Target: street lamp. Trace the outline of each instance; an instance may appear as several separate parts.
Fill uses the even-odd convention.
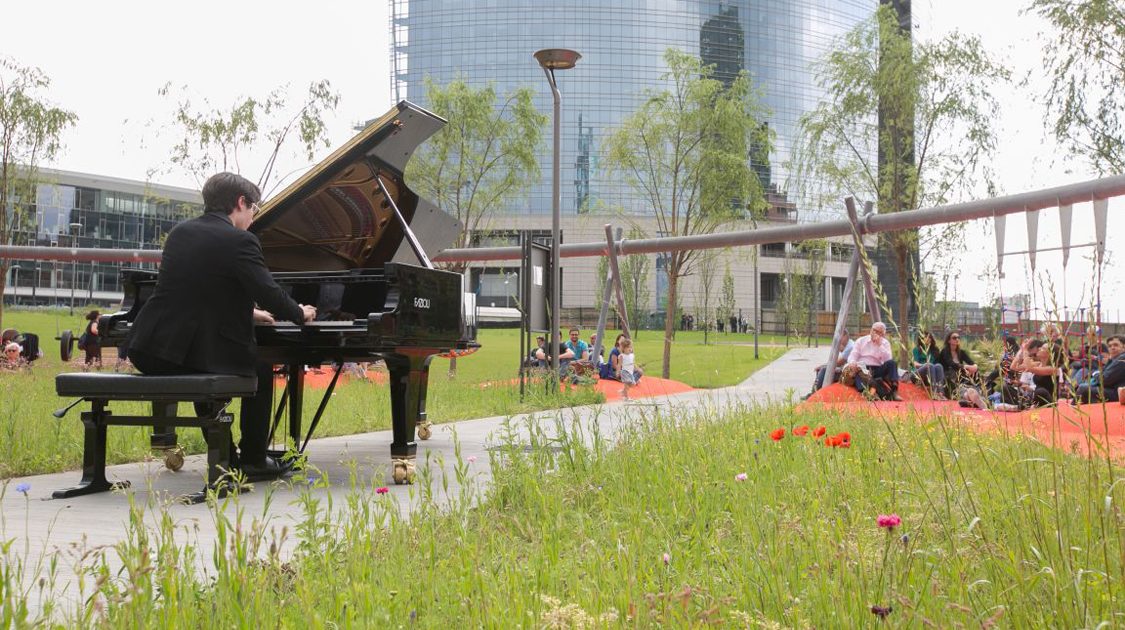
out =
[[[71,291],[69,314],[73,317],[74,311],[75,287],[77,280],[77,256],[72,262]],[[81,223],[74,222],[69,224],[69,228],[72,254],[74,254],[76,236],[74,231],[82,227]]]
[[[551,282],[551,331],[550,335],[551,363],[554,374],[559,375],[559,356],[561,317],[561,278],[560,247],[561,229],[560,225],[561,191],[560,169],[561,157],[560,133],[561,117],[561,95],[554,76],[555,70],[564,70],[573,68],[581,57],[576,51],[565,49],[543,49],[533,53],[534,57],[543,69],[552,91],[553,99],[553,125],[552,234],[551,249],[552,259]]]

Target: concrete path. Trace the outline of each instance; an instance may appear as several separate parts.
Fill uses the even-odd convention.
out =
[[[9,479],[0,506],[0,540],[15,540],[11,550],[24,559],[23,582],[28,588],[44,576],[32,567],[46,565],[52,554],[59,554],[56,586],[64,601],[76,601],[78,592],[75,569],[76,560],[91,550],[109,548],[125,539],[131,505],[165,508],[176,523],[176,540],[190,541],[199,547],[199,557],[208,562],[216,540],[215,516],[206,505],[185,506],[175,503],[175,497],[199,490],[204,485],[205,456],[189,456],[182,470],[176,473],[165,470],[161,460],[108,467],[108,479],[131,481],[130,490],[59,500],[49,499],[53,490],[75,485],[82,475],[77,471]],[[549,411],[510,418],[494,417],[435,425],[432,439],[419,443],[418,465],[422,476],[429,475],[435,501],[442,502],[458,497],[461,490],[455,470],[458,445],[462,464],[468,467],[464,480],[481,489],[490,481],[490,449],[505,441],[504,433],[515,432],[517,440],[527,441],[531,425],[552,436],[559,420],[578,423],[587,432],[596,427],[601,436],[612,440],[622,427],[651,413],[682,415],[693,410],[797,401],[811,386],[814,366],[825,360],[825,348],[801,348],[790,351],[737,386],[633,401]],[[353,483],[371,493],[384,486],[405,514],[419,501],[419,486],[395,486],[389,476],[391,431],[312,440],[307,450],[309,465],[327,479],[327,484],[260,483],[227,505],[224,512],[232,519],[237,507],[248,517],[262,519],[267,510],[270,527],[292,531],[303,515],[296,499],[306,489],[324,505],[330,494],[339,506]],[[160,509],[148,509],[144,520],[151,526],[160,515]],[[25,495],[15,489],[26,484],[29,488]],[[112,565],[117,559],[111,551],[107,557]]]

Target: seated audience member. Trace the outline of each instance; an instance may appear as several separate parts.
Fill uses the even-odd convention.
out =
[[[623,334],[619,334],[615,340],[613,349],[611,350],[607,361],[603,363],[599,371],[599,375],[601,379],[610,380],[618,380],[618,371],[621,341],[627,337]]]
[[[897,392],[899,378],[897,365],[893,358],[891,343],[886,336],[886,325],[882,322],[874,322],[871,327],[869,335],[861,337],[856,341],[847,361],[847,365],[856,364],[871,377],[871,385],[877,397],[888,400],[902,400]],[[855,378],[855,389],[864,394],[869,386],[866,379]]]
[[[557,349],[559,360],[559,374],[560,378],[564,376],[568,373],[571,361],[575,358],[574,352],[567,346],[566,342],[561,342]],[[552,357],[547,345],[542,346],[535,351],[535,358],[545,367],[549,367],[552,361]]]
[[[1100,371],[1093,374],[1083,383],[1079,384],[1076,393],[1076,397],[1079,403],[1110,401],[1120,401],[1119,388],[1125,387],[1125,336],[1115,335],[1107,339],[1108,360]]]
[[[590,355],[589,359],[596,367],[600,367],[605,361],[604,357],[605,347],[599,348],[598,355],[594,357],[594,349],[596,345],[597,338],[597,334],[591,334],[588,344]]]
[[[536,346],[530,350],[526,359],[525,360],[525,366],[528,367],[539,368],[546,367],[542,360],[538,358],[539,353],[546,350],[546,337],[539,335],[541,336],[536,336]]]
[[[574,360],[587,360],[589,357],[589,348],[585,342],[580,339],[580,332],[578,328],[571,328],[569,331],[569,340],[565,342],[566,347],[571,350],[574,355]]]
[[[17,342],[9,342],[4,347],[3,357],[0,361],[0,369],[7,371],[17,371],[27,367],[28,363],[21,355],[23,349]]]
[[[840,340],[838,346],[838,355],[834,372],[838,373],[847,362],[855,344],[850,338],[848,330],[842,330]],[[822,388],[826,373],[826,364],[822,364],[814,368],[815,373],[814,382],[812,393]]]
[[[912,352],[912,363],[914,370],[928,390],[932,399],[945,400],[945,375],[944,368],[941,362],[936,341],[932,333],[926,332],[917,337],[916,345]]]
[[[962,389],[966,387],[974,387],[979,391],[978,367],[967,352],[960,345],[960,333],[951,331],[946,337],[944,345],[939,355],[940,362],[944,370],[947,384],[947,391],[956,395],[957,400],[964,397]]]
[[[1053,404],[1057,399],[1059,379],[1061,368],[1053,361],[1052,354],[1053,343],[1040,340],[1032,340],[1026,347],[1020,362],[1013,365],[1013,369],[1021,371],[1021,394],[1029,400],[1032,406],[1043,406]]]
[[[985,389],[1002,393],[1004,385],[1009,383],[1013,380],[1018,381],[1018,373],[1012,374],[1011,365],[1020,350],[1019,341],[1014,337],[1007,334],[1003,337],[1003,347],[1001,356],[997,366],[988,375],[985,380]]]

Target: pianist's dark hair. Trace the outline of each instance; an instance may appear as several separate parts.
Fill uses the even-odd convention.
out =
[[[222,172],[210,177],[203,186],[202,193],[206,212],[221,212],[230,214],[238,204],[239,197],[246,197],[248,203],[258,203],[261,199],[261,191],[254,183],[239,175],[228,172]]]

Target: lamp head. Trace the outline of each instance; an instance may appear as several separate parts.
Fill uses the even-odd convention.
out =
[[[550,70],[563,70],[573,68],[581,57],[579,53],[575,51],[567,49],[543,49],[533,53],[533,55],[542,68]]]

